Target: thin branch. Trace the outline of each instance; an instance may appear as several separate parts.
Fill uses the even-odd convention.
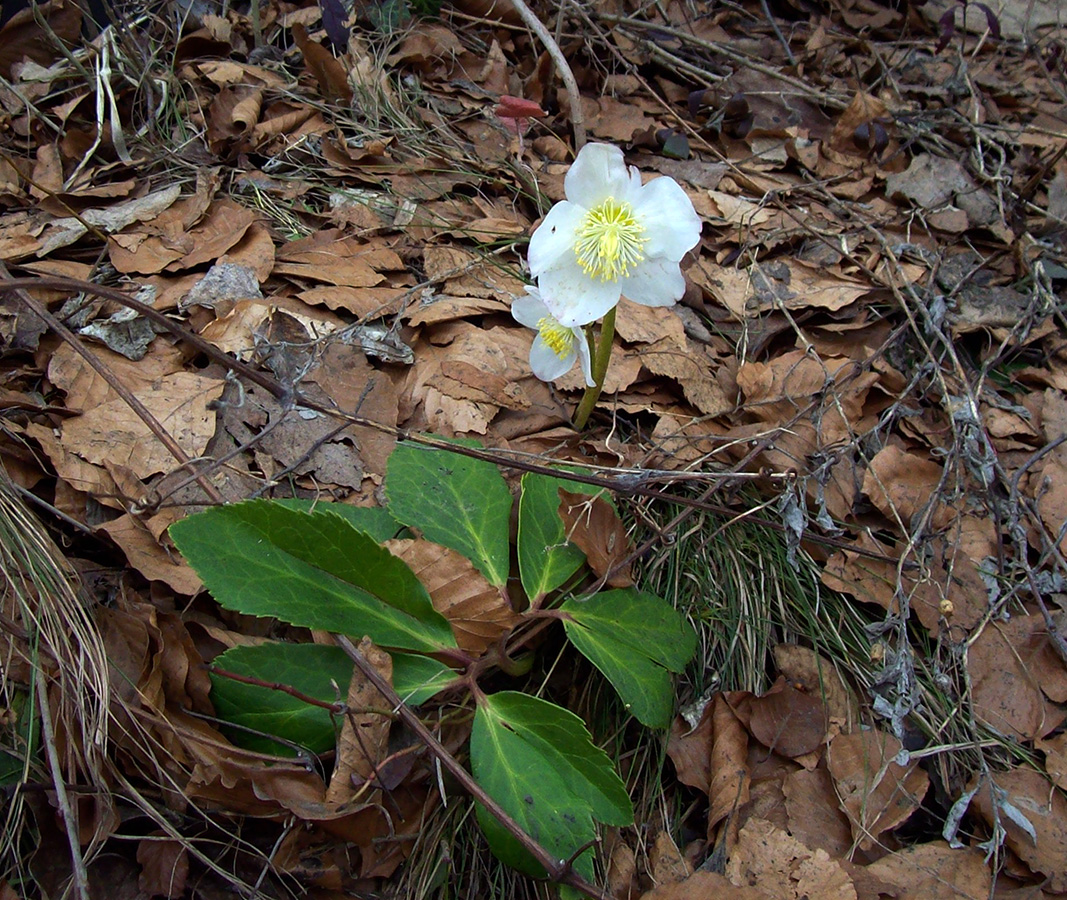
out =
[[[523,0],[510,0],[524,22],[542,43],[552,59],[567,91],[570,105],[570,113],[576,153],[586,144],[587,139],[579,89],[574,75],[557,42],[548,29],[537,17]]]

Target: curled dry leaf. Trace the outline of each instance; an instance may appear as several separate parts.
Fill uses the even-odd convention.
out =
[[[673,724],[667,750],[681,782],[708,794],[709,803],[708,822],[708,839],[712,839],[716,826],[741,805],[748,802],[751,779],[748,766],[748,734],[723,694],[717,694],[705,708],[696,728],[687,732],[684,720],[676,718]]]
[[[386,701],[360,670],[354,667],[346,698],[347,708],[338,738],[336,763],[326,793],[326,802],[338,808],[368,793],[366,787],[368,782],[376,783],[379,766],[387,754],[391,716],[373,711],[384,708]],[[360,652],[382,677],[392,683],[392,659],[389,654],[374,646],[365,636],[359,644]]]

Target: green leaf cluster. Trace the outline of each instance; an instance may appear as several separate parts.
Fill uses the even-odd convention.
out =
[[[673,711],[672,673],[680,672],[695,651],[695,634],[678,612],[661,598],[633,588],[576,597],[574,590],[586,576],[584,553],[569,541],[559,513],[559,489],[597,493],[561,475],[526,474],[520,482],[515,553],[519,579],[512,578],[511,520],[514,498],[495,464],[480,459],[409,442],[399,444],[388,461],[385,510],[301,501],[253,501],[207,510],[171,526],[173,540],[222,606],[245,614],[274,617],[289,624],[370,639],[393,654],[393,687],[408,704],[419,705],[462,683],[444,659],[483,669],[484,665],[460,652],[451,627],[411,569],[381,544],[409,529],[466,557],[505,598],[520,585],[525,598],[514,604],[528,617],[557,606],[569,641],[607,678],[632,714],[646,726],[666,727]],[[545,700],[508,690],[486,696],[478,691],[469,751],[473,777],[531,837],[559,859],[570,859],[595,839],[597,824],[623,825],[632,820],[632,809],[623,783],[578,716]],[[344,703],[352,673],[351,661],[340,647],[275,641],[230,649],[214,660],[212,699],[233,741],[265,753],[328,752],[334,748],[340,721],[333,705]],[[546,874],[520,843],[483,808],[477,818],[494,852],[504,861],[535,876]],[[593,853],[586,848],[574,860],[575,870],[592,879]]]

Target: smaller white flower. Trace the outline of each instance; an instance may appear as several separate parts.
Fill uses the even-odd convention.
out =
[[[537,288],[527,287],[527,296],[516,298],[512,305],[512,315],[519,323],[538,331],[530,351],[530,366],[535,376],[546,382],[554,381],[569,371],[578,359],[588,387],[594,387],[590,352],[586,336],[580,328],[572,328],[561,325],[545,304]]]
[[[679,262],[700,241],[702,223],[686,193],[671,177],[662,176],[643,184],[638,169],[626,165],[622,151],[613,145],[595,143],[584,145],[566,176],[564,186],[567,199],[556,204],[532,236],[528,253],[529,266],[544,300],[555,317],[564,327],[577,327],[601,318],[618,303],[621,295],[646,306],[670,306],[682,297],[686,286]]]

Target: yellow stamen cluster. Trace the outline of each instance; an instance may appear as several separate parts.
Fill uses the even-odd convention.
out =
[[[645,227],[636,219],[631,204],[618,202],[609,197],[596,207],[588,211],[576,233],[575,251],[578,262],[589,276],[604,281],[617,281],[619,276],[627,276],[630,268],[643,260],[642,246],[648,239],[644,237]]]
[[[540,319],[537,324],[538,331],[543,341],[560,359],[564,359],[573,349],[575,338],[574,332],[569,328],[562,326],[554,317],[546,316]]]

